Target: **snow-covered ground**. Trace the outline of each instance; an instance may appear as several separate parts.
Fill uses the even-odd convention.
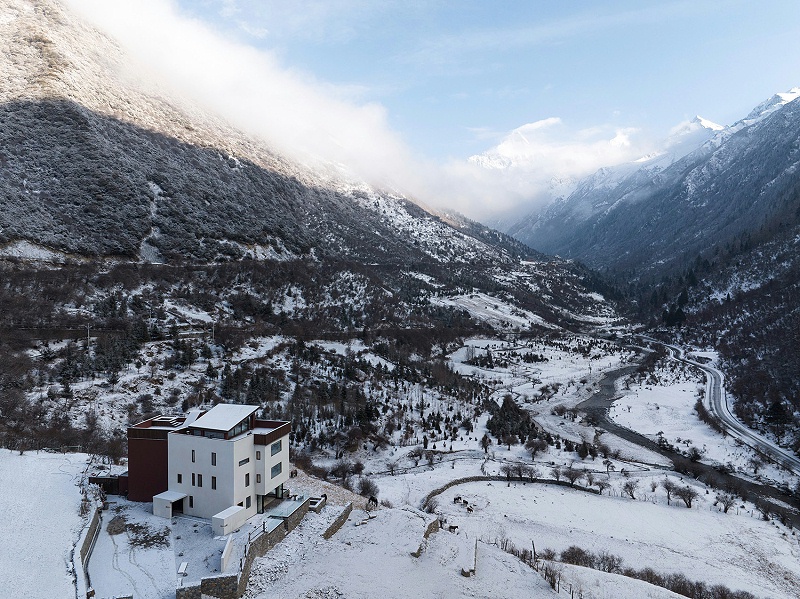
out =
[[[514,557],[493,546],[479,544],[476,576],[468,578],[461,576],[461,568],[474,563],[474,542],[442,531],[431,535],[418,558],[411,555],[422,543],[427,517],[415,510],[379,509],[375,518],[362,526],[355,526],[365,514],[355,509],[348,521],[329,541],[320,536],[332,518],[329,514],[309,514],[304,523],[265,557],[256,561],[246,595],[247,599],[356,599],[424,597],[448,598],[485,597],[516,599],[520,597],[542,598],[554,596],[549,586],[537,573]]]
[[[639,383],[620,386],[621,398],[615,402],[609,411],[610,417],[619,424],[655,440],[661,436],[670,444],[684,451],[697,447],[703,454],[702,461],[713,464],[725,465],[740,474],[775,484],[787,484],[794,489],[798,479],[774,465],[766,463],[749,447],[728,436],[722,435],[700,420],[694,407],[705,386],[701,374],[681,367],[675,370],[660,369],[651,377]]]
[[[86,520],[79,515],[81,500],[80,482],[87,465],[87,456],[83,454],[55,454],[43,452],[28,452],[23,455],[0,448],[0,519],[3,523],[3,539],[0,545],[0,563],[2,567],[0,578],[0,598],[50,599],[56,597],[73,597],[75,593],[71,561],[73,545],[77,542]]]
[[[691,510],[673,498],[672,505],[668,507],[663,490],[650,491],[649,480],[662,480],[663,474],[658,477],[644,476],[639,479],[640,494],[648,500],[633,500],[616,496],[599,496],[565,488],[538,484],[483,482],[455,486],[440,495],[439,509],[449,522],[459,525],[459,533],[490,542],[508,539],[520,548],[529,548],[533,540],[539,553],[548,548],[558,553],[573,544],[595,553],[604,550],[623,558],[623,565],[639,569],[650,567],[660,573],[682,573],[691,579],[713,584],[724,584],[733,589],[750,591],[758,597],[793,598],[800,595],[800,546],[792,531],[773,522],[766,522],[744,510],[733,509],[726,515],[712,506],[714,494],[706,495],[703,486],[689,480],[682,482],[675,477],[675,483],[696,485],[701,494]],[[457,495],[468,501],[475,511],[470,515],[462,505],[453,503],[453,498]]]

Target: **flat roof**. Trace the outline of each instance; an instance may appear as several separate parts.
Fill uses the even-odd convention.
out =
[[[169,491],[169,490],[153,496],[153,499],[162,499],[171,502],[177,501],[185,498],[188,494],[175,491]]]
[[[216,514],[214,514],[212,518],[218,518],[223,520],[245,509],[240,506],[231,506]]]
[[[235,427],[235,426],[258,410],[258,406],[234,404],[218,404],[207,412],[190,425],[194,428],[200,428],[209,430],[222,431],[226,432]]]

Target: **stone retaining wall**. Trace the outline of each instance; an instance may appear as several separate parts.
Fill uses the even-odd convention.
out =
[[[224,575],[203,578],[198,585],[187,587],[180,587],[176,589],[176,599],[202,599],[209,597],[220,599],[237,599],[243,595],[248,583],[253,561],[258,557],[262,557],[299,525],[309,510],[310,496],[290,515],[283,519],[282,524],[270,531],[259,535],[246,545],[245,556],[241,563],[241,570],[236,574]]]
[[[546,484],[566,487],[585,492],[596,494],[600,494],[599,490],[578,485],[573,485],[564,480],[558,481],[551,479],[542,479],[538,478],[532,479],[513,476],[509,478],[505,476],[498,475],[486,476],[478,475],[453,480],[434,490],[429,493],[422,502],[421,506],[424,509],[430,500],[454,486],[474,482],[482,482],[486,481],[495,482],[519,482],[535,484]]]
[[[441,528],[440,519],[436,518],[429,523],[423,535],[423,540],[422,542],[416,551],[411,553],[412,556],[416,558],[420,557],[425,547],[427,539],[434,533],[439,531]]]
[[[329,539],[342,527],[349,517],[353,509],[353,504],[351,501],[336,519],[322,535],[326,540]]]

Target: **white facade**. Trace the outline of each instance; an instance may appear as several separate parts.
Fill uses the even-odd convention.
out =
[[[255,419],[256,406],[248,406],[219,404],[189,426],[171,433],[168,438],[168,492],[177,497],[186,494],[182,501],[182,512],[188,515],[209,519],[233,507],[241,507],[244,511],[236,510],[236,527],[259,511],[267,494],[282,495],[282,485],[289,479],[288,443],[289,423],[266,422]]]

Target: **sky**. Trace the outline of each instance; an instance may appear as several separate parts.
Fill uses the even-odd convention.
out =
[[[239,126],[293,156],[337,163],[354,176],[405,193],[428,205],[454,208],[482,220],[514,208],[535,209],[550,200],[545,190],[554,178],[578,178],[604,166],[630,161],[660,149],[670,130],[698,114],[719,124],[730,125],[773,94],[800,85],[800,1],[612,1],[348,0],[164,0],[66,0],[181,88]],[[488,170],[468,160],[514,139],[523,139],[529,151],[515,169]]]

